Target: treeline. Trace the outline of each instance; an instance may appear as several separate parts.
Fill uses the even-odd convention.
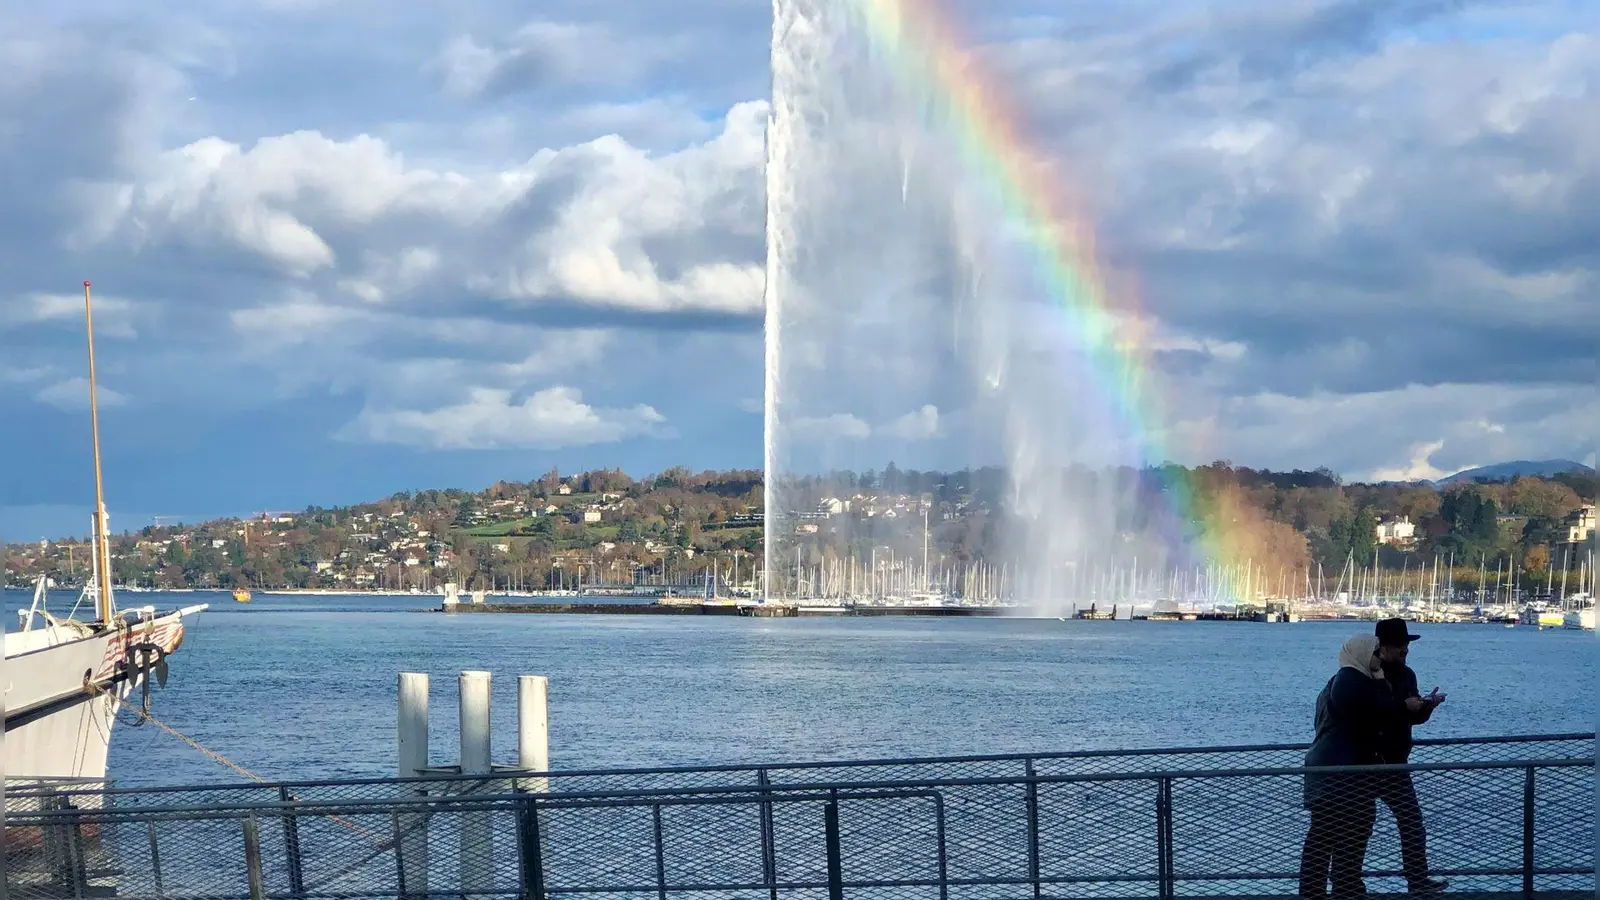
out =
[[[1461,577],[1471,583],[1479,567],[1512,567],[1535,577],[1560,564],[1577,569],[1586,555],[1567,541],[1574,514],[1596,496],[1597,476],[1588,471],[1439,487],[1424,483],[1346,483],[1328,469],[1281,472],[1215,463],[1196,467],[1169,466],[1102,470],[1069,467],[1015,480],[999,467],[936,473],[888,467],[881,471],[843,472],[779,483],[777,492],[797,518],[832,496],[867,502],[904,490],[923,500],[910,521],[857,514],[851,526],[791,538],[787,527],[779,533],[813,563],[861,558],[877,545],[901,554],[921,554],[923,505],[932,518],[931,550],[952,563],[1026,561],[1042,556],[1081,553],[1080,562],[1178,569],[1209,565],[1255,566],[1273,576],[1306,578],[1321,570],[1330,580],[1347,567],[1417,571],[1422,564],[1471,568]],[[1390,542],[1380,542],[1379,525],[1396,522]],[[1050,544],[1061,533],[1070,539]]]
[[[794,479],[777,484],[776,524],[788,561],[796,548],[809,561],[866,559],[877,551],[898,559],[921,558],[926,520],[929,554],[951,565],[1060,556],[1063,547],[1039,537],[1075,530],[1101,542],[1074,546],[1108,564],[1137,557],[1142,568],[1248,564],[1288,573],[1325,571],[1330,578],[1347,566],[1416,571],[1421,565],[1511,567],[1535,577],[1563,564],[1575,569],[1593,544],[1572,545],[1567,534],[1576,511],[1596,495],[1596,476],[1586,472],[1439,488],[1425,484],[1346,484],[1330,470],[1275,472],[1217,462],[1200,467],[1042,470],[1016,482],[1002,468],[926,471],[897,468]],[[612,468],[565,476],[554,469],[528,481],[501,481],[483,490],[418,490],[348,507],[317,507],[265,521],[228,520],[147,528],[113,539],[117,582],[161,587],[432,587],[444,582],[542,587],[569,583],[580,570],[588,580],[629,581],[642,569],[679,584],[712,565],[749,573],[763,552],[763,478],[757,470],[699,471],[676,467],[641,479]],[[90,554],[82,543],[68,541],[5,547],[6,579],[20,585],[44,573],[63,585],[81,583]],[[1415,531],[1405,540],[1379,543],[1379,524],[1407,520]]]

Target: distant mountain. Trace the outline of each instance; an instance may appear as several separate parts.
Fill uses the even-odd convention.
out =
[[[1444,485],[1463,483],[1472,483],[1479,480],[1503,481],[1525,476],[1547,477],[1571,472],[1594,473],[1593,468],[1576,461],[1559,459],[1534,461],[1526,460],[1509,461],[1465,470],[1438,480],[1433,484]]]

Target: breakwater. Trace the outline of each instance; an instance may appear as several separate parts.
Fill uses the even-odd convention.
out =
[[[498,613],[531,614],[698,616],[737,616],[761,618],[786,618],[822,616],[889,617],[990,617],[1059,618],[1056,614],[1037,607],[1009,606],[926,606],[769,604],[626,602],[529,602],[525,603],[469,603],[443,604],[435,610],[451,613]]]
[[[557,603],[553,602],[536,602],[532,603],[469,603],[445,604],[437,609],[445,612],[458,613],[506,613],[604,615],[706,615],[729,616],[749,615],[752,607],[729,604],[677,603],[670,604],[647,602],[624,603],[587,602]]]

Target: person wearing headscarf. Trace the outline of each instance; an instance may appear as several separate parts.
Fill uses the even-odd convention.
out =
[[[1420,697],[1400,702],[1384,684],[1376,635],[1356,635],[1345,642],[1338,655],[1339,668],[1319,694],[1316,704],[1314,741],[1305,758],[1306,768],[1378,765],[1384,762],[1381,752],[1385,730],[1395,728],[1420,708]],[[1355,772],[1309,773],[1305,776],[1303,801],[1312,816],[1301,854],[1299,897],[1325,898],[1325,888],[1331,880],[1333,900],[1361,897],[1366,893],[1362,873],[1366,851],[1375,822],[1377,789],[1371,774]]]

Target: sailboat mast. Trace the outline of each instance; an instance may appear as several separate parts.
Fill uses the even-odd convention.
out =
[[[91,283],[86,280],[83,284],[84,289],[88,359],[88,375],[96,503],[95,522],[97,602],[96,607],[97,621],[109,625],[114,614],[111,586],[111,573],[107,516],[104,499],[98,420],[97,390],[91,294]]]

